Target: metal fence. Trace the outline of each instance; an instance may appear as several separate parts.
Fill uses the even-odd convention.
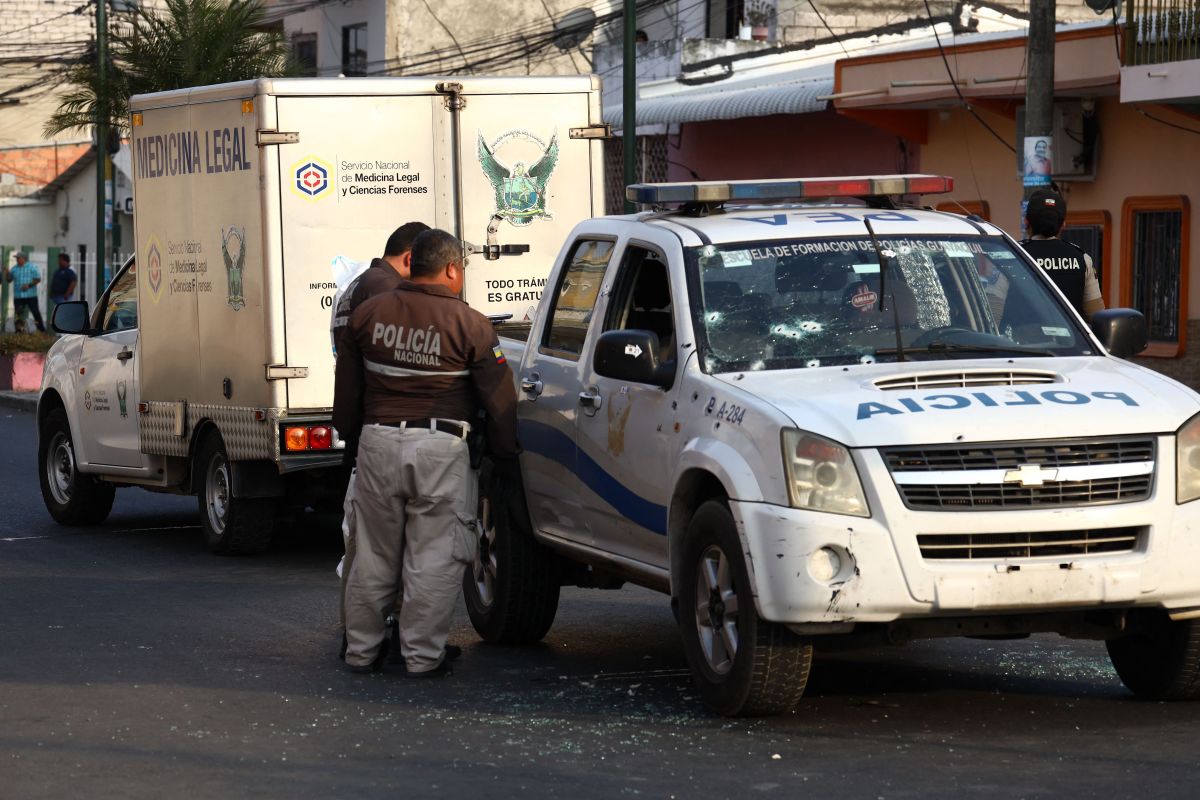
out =
[[[1124,52],[1122,59],[1123,66],[1151,65],[1200,58],[1200,0],[1131,0],[1128,5]]]
[[[639,182],[664,182],[667,178],[668,156],[667,136],[663,135],[637,136],[636,174]],[[605,214],[624,214],[625,188],[623,169],[623,140],[613,139],[605,142],[604,156],[605,160],[605,177],[606,183]]]
[[[8,246],[0,246],[0,261],[4,268],[0,275],[0,332],[13,332],[16,328],[16,317],[13,304],[14,290],[13,284],[8,281],[9,270],[15,263],[14,254],[19,251],[25,252],[29,263],[38,268],[41,280],[38,286],[38,307],[48,328],[52,308],[49,299],[50,280],[57,267],[58,252],[70,252],[59,248],[19,248]],[[115,273],[130,255],[125,253],[115,253],[110,262],[97,272],[95,258],[86,258],[81,261],[73,256],[71,266],[79,277],[73,299],[86,300],[93,306]],[[28,327],[33,330],[32,319]]]

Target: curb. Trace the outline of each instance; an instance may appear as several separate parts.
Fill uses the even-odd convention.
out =
[[[6,407],[26,411],[36,411],[38,402],[38,392],[0,391],[0,407]]]

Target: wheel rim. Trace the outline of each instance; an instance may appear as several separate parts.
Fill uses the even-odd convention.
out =
[[[479,525],[479,543],[472,569],[477,596],[482,606],[490,607],[494,601],[498,567],[495,546],[496,534],[494,516],[490,499],[484,496],[480,502]]]
[[[70,502],[75,476],[75,463],[71,439],[64,432],[58,432],[53,436],[48,449],[45,467],[48,486],[55,501],[61,505],[66,505]]]
[[[205,495],[209,521],[211,527],[215,533],[220,534],[224,532],[227,518],[229,501],[229,477],[227,461],[219,454],[215,454],[210,461],[206,477]]]
[[[705,550],[698,561],[695,604],[695,615],[700,646],[709,667],[717,674],[724,675],[731,671],[737,653],[739,636],[737,622],[739,606],[733,583],[733,568],[720,546],[712,545]]]

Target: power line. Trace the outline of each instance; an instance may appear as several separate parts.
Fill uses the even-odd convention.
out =
[[[0,37],[5,37],[53,22],[66,16],[73,14],[81,14],[83,10],[92,5],[91,0],[90,1],[62,13],[22,27],[2,32],[0,32]]]
[[[814,0],[807,0],[810,6],[824,27],[830,35],[837,43],[848,59],[850,56],[841,40],[834,32],[827,22],[824,16],[817,7]]]
[[[1196,135],[1200,135],[1200,130],[1186,127],[1154,116],[1135,106],[1135,111],[1148,119],[1166,126],[1184,131]]]
[[[929,0],[923,0],[924,4],[946,72],[958,98],[966,110],[1005,147],[1015,154],[1015,147],[1005,139],[981,117],[967,101],[963,95],[959,86],[957,77],[951,69],[937,30],[937,23],[930,8]]]
[[[456,51],[465,63],[461,66],[455,66],[453,71],[468,71],[501,61],[519,58],[548,49],[561,34],[562,30],[552,26],[548,28],[541,22],[504,31],[505,40],[490,36],[464,43],[458,48],[439,48],[409,56],[411,60],[407,61],[402,57],[369,62],[367,66],[378,66],[367,74],[373,75],[394,74],[397,70],[405,72],[446,61],[446,56]],[[599,27],[621,18],[624,14],[620,9],[597,17],[595,25]],[[665,4],[668,0],[641,0],[636,11],[642,12]],[[473,56],[478,60],[472,61],[466,56]]]

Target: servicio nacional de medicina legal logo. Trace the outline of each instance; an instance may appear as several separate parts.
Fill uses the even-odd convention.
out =
[[[146,258],[146,284],[151,298],[156,305],[161,297],[164,284],[161,250],[161,246],[155,236],[150,236],[147,243]]]
[[[478,131],[478,155],[482,169],[495,191],[496,211],[494,216],[506,219],[515,226],[526,226],[536,219],[553,219],[546,207],[546,188],[558,159],[557,133],[552,134],[548,144],[530,132],[523,130],[512,130],[501,135],[489,144],[484,138],[482,131]],[[502,158],[510,162],[509,167]]]
[[[318,158],[309,156],[293,166],[294,179],[292,187],[297,194],[310,199],[321,199],[331,194],[333,168]]]

